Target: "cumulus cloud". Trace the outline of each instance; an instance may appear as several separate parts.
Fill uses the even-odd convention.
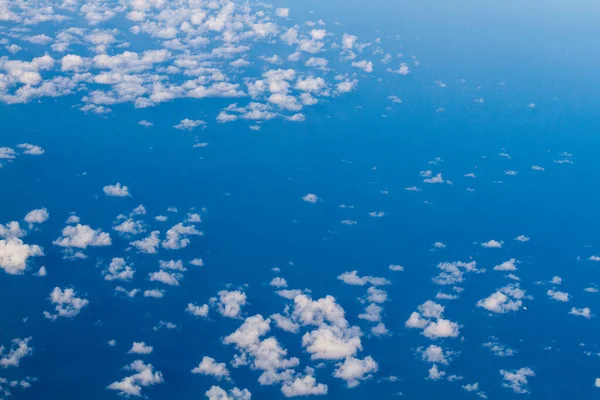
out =
[[[235,387],[228,392],[220,387],[216,386],[212,386],[205,394],[208,400],[251,400],[251,393],[246,389],[240,389]]]
[[[146,345],[144,341],[140,342],[133,342],[131,349],[127,352],[130,354],[136,354],[145,355],[150,354],[153,352],[153,348],[154,347]]]
[[[231,291],[223,290],[218,292],[219,298],[216,303],[219,313],[224,316],[232,318],[237,318],[241,316],[242,308],[246,303],[246,294],[240,291]]]
[[[547,295],[552,299],[556,301],[563,302],[567,302],[570,300],[570,296],[568,293],[559,291],[551,290],[547,290]]]
[[[487,248],[502,248],[502,242],[494,240],[489,240],[489,241],[481,243],[481,246]]]
[[[68,288],[62,289],[56,286],[51,293],[49,298],[52,304],[55,304],[55,313],[53,314],[47,311],[43,313],[46,318],[54,321],[59,318],[71,318],[77,316],[81,311],[85,307],[89,304],[88,300],[84,298],[76,297],[76,291],[72,288]]]
[[[207,304],[205,304],[201,306],[191,303],[189,303],[185,311],[195,316],[200,317],[206,317],[208,316],[209,308]]]
[[[535,375],[534,371],[528,367],[524,367],[517,370],[510,370],[512,371],[501,369],[500,373],[503,378],[503,386],[511,389],[515,392],[520,394],[524,394],[529,393],[528,386],[528,377],[534,377]]]
[[[158,247],[160,243],[159,231],[152,231],[148,237],[138,240],[129,243],[136,248],[141,252],[149,254],[156,254],[158,251]]]
[[[121,280],[125,281],[130,280],[133,278],[135,271],[131,266],[126,265],[126,261],[122,258],[116,257],[111,260],[108,268],[104,272],[104,276],[105,280],[111,281],[116,280]]]
[[[365,276],[362,277],[358,276],[358,272],[355,270],[348,272],[344,272],[336,278],[347,284],[352,285],[365,286],[363,285],[370,284],[376,286],[387,285],[391,283],[386,279],[381,277]]]
[[[44,222],[49,218],[49,214],[46,208],[43,208],[39,209],[35,209],[27,213],[24,219],[31,227],[34,224],[39,224]]]
[[[445,307],[429,300],[419,306],[417,312],[413,312],[404,325],[408,328],[420,329],[422,330],[421,334],[431,339],[446,338],[456,338],[459,334],[459,325],[456,323],[443,318],[443,314]]]
[[[22,339],[18,338],[13,339],[11,347],[7,350],[4,346],[0,346],[0,366],[4,368],[11,367],[18,367],[20,362],[22,358],[32,355],[34,349],[28,344],[32,339],[32,337]]]
[[[315,194],[309,193],[301,198],[303,200],[310,203],[314,204],[320,199]]]
[[[495,313],[506,313],[512,311],[518,311],[522,306],[522,300],[530,297],[526,295],[524,290],[520,289],[517,284],[511,284],[500,289],[486,298],[478,301],[476,305],[489,311]]]
[[[92,229],[89,225],[84,225],[78,224],[74,226],[66,226],[62,231],[62,236],[55,240],[53,244],[61,247],[85,249],[89,246],[96,247],[111,245],[111,239],[109,234],[101,231],[100,229],[96,230]]]
[[[287,397],[291,397],[315,395],[326,395],[328,392],[328,388],[326,384],[318,383],[314,377],[314,370],[307,368],[307,373],[303,376],[297,376],[292,379],[285,382],[284,383],[281,388],[281,392]]]
[[[230,381],[230,373],[227,368],[225,363],[220,363],[216,362],[214,358],[204,356],[202,360],[198,366],[194,368],[191,372],[195,374],[200,374],[204,375],[211,376],[219,380],[225,379]]]
[[[126,197],[131,196],[131,195],[127,186],[122,185],[119,183],[114,184],[116,185],[108,185],[103,187],[103,192],[104,190],[105,195],[109,196],[118,197]]]
[[[346,358],[344,362],[336,364],[337,368],[334,373],[335,377],[345,380],[348,387],[350,388],[358,386],[360,382],[371,378],[373,374],[377,372],[379,368],[378,364],[370,355],[361,360],[357,358],[351,357]]]
[[[190,239],[186,236],[193,235],[202,235],[202,232],[196,230],[194,225],[185,225],[182,223],[178,223],[166,232],[166,238],[161,244],[163,248],[172,250],[179,249],[186,247],[190,243]]]
[[[569,314],[583,317],[587,319],[591,319],[592,315],[590,308],[586,307],[582,308],[577,308],[573,307],[570,311]]]
[[[119,395],[128,397],[131,396],[141,397],[143,395],[142,390],[145,387],[154,385],[164,383],[163,377],[161,371],[155,371],[153,366],[150,364],[146,364],[140,360],[136,360],[124,368],[127,371],[133,372],[133,374],[124,378],[120,381],[114,382],[107,387],[107,389],[117,391]]]
[[[14,237],[8,237],[10,238],[0,240],[0,267],[7,273],[13,275],[23,274],[27,267],[27,263],[30,257],[36,257],[44,255],[42,248],[36,245],[31,245],[25,244],[21,239]]]

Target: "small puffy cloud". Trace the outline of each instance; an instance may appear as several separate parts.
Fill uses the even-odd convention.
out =
[[[96,247],[111,245],[111,239],[109,234],[101,231],[100,229],[96,230],[92,229],[89,225],[84,225],[78,224],[74,226],[66,226],[62,231],[62,236],[55,240],[52,244],[62,247],[85,249],[89,246]]]
[[[216,362],[214,358],[204,356],[202,360],[198,366],[194,368],[191,372],[195,374],[200,374],[214,377],[219,380],[225,379],[228,380],[230,379],[230,373],[227,368],[225,363],[220,363]]]
[[[153,352],[153,348],[154,347],[146,345],[144,341],[140,342],[133,342],[131,349],[127,352],[130,354],[138,354],[145,355],[150,354]]]
[[[524,235],[521,235],[517,237],[516,236],[515,240],[521,242],[526,242],[530,240],[530,238]]]
[[[35,209],[27,213],[24,219],[27,223],[31,225],[33,224],[37,224],[45,222],[49,217],[49,214],[46,208],[43,208],[39,209]]]
[[[358,386],[360,382],[371,378],[373,373],[377,372],[379,368],[378,364],[370,355],[361,360],[357,358],[351,357],[346,358],[343,363],[336,364],[337,368],[334,373],[335,377],[345,380],[348,387],[351,388]]]
[[[319,328],[305,334],[302,338],[302,344],[311,355],[311,359],[316,360],[337,360],[352,357],[362,348],[359,329],[354,329],[342,328],[338,326],[330,326],[323,324]]]
[[[517,263],[516,259],[513,258],[500,264],[495,266],[493,270],[502,271],[516,271],[516,263]]]
[[[74,72],[78,72],[86,67],[88,63],[85,59],[78,55],[69,54],[64,56],[61,60],[61,71],[65,72],[70,71]]]
[[[149,280],[155,282],[159,282],[167,285],[174,286],[179,286],[179,281],[184,277],[178,273],[169,273],[163,270],[159,271],[155,272],[149,274]]]
[[[6,350],[4,346],[0,346],[0,366],[4,368],[11,367],[18,367],[21,359],[27,356],[30,356],[33,352],[33,348],[29,346],[29,342],[33,339],[30,337],[24,339],[16,338],[12,340],[12,344],[10,348]]]
[[[391,282],[386,279],[381,277],[366,276],[360,277],[356,270],[348,272],[344,272],[336,278],[347,284],[352,285],[363,286],[367,284],[370,284],[374,286],[388,285]]]
[[[36,245],[29,245],[24,243],[21,239],[14,237],[8,237],[10,238],[0,240],[0,268],[4,270],[7,273],[13,275],[23,274],[27,267],[27,263],[30,257],[36,257],[44,255],[42,248]]]
[[[126,281],[132,279],[134,275],[135,271],[131,266],[126,265],[126,261],[122,258],[115,257],[111,261],[108,268],[104,272],[104,277],[106,281],[121,280]]]
[[[411,314],[405,324],[406,328],[420,329],[422,330],[421,334],[431,339],[446,338],[456,338],[459,334],[459,325],[456,323],[443,318],[443,312],[445,307],[430,300],[429,300],[418,307],[418,311]]]
[[[181,120],[179,124],[175,125],[174,126],[175,129],[182,130],[186,130],[190,131],[197,127],[202,125],[206,125],[206,122],[202,120],[195,120],[187,119],[188,118]]]
[[[528,377],[534,377],[535,375],[534,371],[528,367],[524,367],[517,370],[510,371],[502,369],[500,373],[503,378],[503,386],[511,389],[515,392],[520,394],[524,394],[529,393],[528,388]]]
[[[194,258],[196,259],[192,259],[189,263],[194,266],[200,267],[204,266],[204,263],[202,259],[200,258]]]
[[[568,293],[559,291],[549,290],[548,289],[547,294],[550,298],[551,298],[556,301],[563,302],[568,302],[570,298],[570,296]]]
[[[143,387],[164,383],[163,375],[159,370],[155,372],[153,366],[150,364],[145,364],[142,360],[137,360],[126,366],[124,370],[133,372],[133,374],[124,378],[120,381],[113,382],[106,389],[118,391],[119,395],[127,397],[132,396],[140,397],[143,395],[142,391]]]
[[[164,297],[164,291],[162,290],[156,289],[152,289],[150,290],[145,290],[143,294],[144,294],[144,297],[151,298],[160,298]]]
[[[45,277],[47,275],[47,271],[45,267],[46,266],[41,266],[38,271],[35,275],[41,277]]]
[[[308,202],[314,204],[319,200],[319,196],[318,198],[315,194],[309,193],[301,198],[303,201]]]
[[[150,235],[151,236],[129,243],[139,250],[144,253],[151,254],[155,254],[157,253],[160,242],[159,236],[160,232],[158,231],[152,231]]]
[[[32,155],[41,155],[45,153],[44,149],[40,146],[27,143],[23,143],[17,145],[18,148],[23,149],[23,154]]]
[[[182,223],[178,223],[166,232],[166,239],[161,242],[162,248],[174,250],[179,249],[186,247],[190,243],[190,239],[186,236],[193,235],[202,235],[203,233],[195,229],[195,225],[185,225]]]
[[[55,304],[55,315],[47,311],[44,311],[44,317],[53,321],[61,317],[70,318],[77,316],[81,311],[85,307],[90,303],[87,299],[76,297],[76,291],[72,288],[59,289],[59,287],[55,287],[50,295],[50,300],[52,304]]]
[[[278,288],[284,288],[288,286],[286,281],[284,278],[278,277],[276,277],[271,280],[270,285]]]
[[[400,265],[391,264],[390,266],[389,264],[389,270],[399,272],[404,271],[404,267]]]
[[[103,187],[103,192],[104,190],[105,195],[109,196],[118,197],[126,197],[131,196],[128,187],[123,185],[123,186],[119,183],[114,184],[116,185],[108,185]]]
[[[289,17],[289,9],[287,8],[277,8],[275,13],[276,15],[277,16],[281,18],[285,18]]]
[[[350,34],[344,33],[342,37],[342,48],[345,49],[349,50],[353,48],[358,38],[355,36]]]
[[[242,309],[241,311],[242,306],[246,305],[246,294],[240,291],[231,291],[223,290],[218,293],[219,297],[217,305],[217,309],[221,315],[232,318],[237,318],[241,316]]]
[[[201,317],[207,317],[209,310],[209,308],[207,304],[205,304],[201,306],[191,303],[189,303],[185,311],[189,313],[194,316]]]
[[[569,314],[583,317],[587,319],[591,319],[592,315],[590,308],[587,307],[583,308],[577,308],[573,307],[570,311]]]
[[[365,72],[370,74],[373,70],[373,63],[370,61],[364,60],[363,60],[356,62],[352,62],[350,66],[361,69]]]
[[[145,231],[144,227],[142,223],[131,218],[128,218],[119,224],[113,227],[113,231],[114,230],[122,234],[136,235]]]
[[[251,400],[251,393],[246,389],[240,389],[235,387],[228,392],[220,387],[216,386],[212,386],[205,394],[208,400]]]
[[[481,246],[485,248],[502,248],[502,242],[501,242],[494,240],[489,240],[489,241],[481,243]]]
[[[390,72],[405,76],[406,75],[410,74],[410,69],[407,63],[401,63],[398,69],[396,70],[394,70],[390,68],[386,71]]]
[[[489,311],[495,313],[506,313],[512,311],[518,311],[522,306],[522,299],[527,298],[524,290],[520,289],[518,285],[507,285],[484,299],[478,301],[476,305]]]
[[[422,360],[427,362],[439,364],[448,365],[450,360],[451,353],[446,352],[439,346],[435,345],[431,345],[426,348],[418,348],[417,351],[421,354]]]
[[[437,365],[435,363],[428,371],[428,375],[427,379],[430,380],[438,380],[443,378],[446,374],[446,372],[442,371],[439,370]]]
[[[287,397],[293,397],[315,395],[325,395],[328,393],[328,389],[327,385],[317,382],[313,375],[314,371],[307,367],[307,374],[303,376],[298,376],[293,379],[284,382],[281,388],[281,392]]]

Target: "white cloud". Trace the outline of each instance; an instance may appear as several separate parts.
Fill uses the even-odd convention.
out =
[[[53,321],[61,317],[70,318],[77,316],[85,306],[86,307],[89,303],[88,299],[76,297],[76,291],[72,288],[59,289],[59,287],[55,287],[50,295],[50,299],[51,303],[56,305],[55,308],[56,313],[52,315],[49,311],[44,311],[44,317]]]
[[[138,354],[145,355],[150,354],[153,352],[153,348],[154,347],[146,345],[144,341],[140,342],[133,342],[131,349],[127,352],[130,354]]]
[[[456,262],[443,262],[438,264],[437,266],[442,272],[432,279],[434,283],[441,285],[453,285],[461,283],[464,281],[464,275],[467,273],[481,273],[485,272],[485,269],[477,269],[475,261],[467,262],[458,261]]]
[[[374,286],[387,285],[391,283],[387,279],[380,277],[366,276],[360,277],[356,270],[348,272],[344,272],[336,278],[349,285],[354,285],[363,286],[367,284],[370,284]]]
[[[501,242],[494,240],[488,240],[490,241],[481,243],[481,246],[487,248],[502,248],[502,242]]]
[[[328,393],[328,389],[327,385],[321,383],[317,383],[313,375],[315,371],[310,368],[307,368],[307,374],[301,377],[299,376],[285,382],[284,383],[281,388],[281,392],[287,397],[291,397],[315,395],[325,395]]]
[[[104,276],[105,280],[111,281],[116,280],[121,280],[126,281],[132,279],[134,275],[135,271],[131,266],[126,265],[126,261],[122,258],[115,257],[111,261],[108,268],[104,272]]]
[[[428,371],[428,375],[427,379],[432,380],[438,380],[444,377],[447,374],[443,371],[439,370],[437,365],[435,363]]]
[[[443,318],[443,312],[445,307],[429,300],[418,307],[418,312],[413,312],[404,325],[408,328],[420,329],[422,330],[421,334],[431,339],[446,338],[456,338],[459,334],[459,325],[456,323]]]
[[[12,340],[12,344],[9,350],[4,347],[5,346],[0,346],[0,366],[4,368],[11,367],[18,367],[21,359],[27,356],[31,356],[33,352],[33,348],[29,346],[29,342],[33,339],[30,337],[24,339],[16,338]]]
[[[251,393],[246,389],[239,389],[235,387],[228,392],[217,386],[212,386],[205,394],[208,400],[251,400]]]
[[[302,197],[302,201],[303,200],[310,203],[314,204],[320,199],[314,194],[310,193]]]
[[[516,266],[517,260],[513,258],[500,264],[495,266],[493,270],[504,271],[515,271],[517,270]]]
[[[204,356],[202,360],[198,366],[194,368],[191,372],[195,374],[200,374],[214,377],[219,380],[225,379],[230,381],[230,373],[227,368],[225,363],[220,363],[216,362],[214,358]]]
[[[276,11],[276,16],[280,17],[281,18],[285,18],[289,17],[289,9],[287,8],[277,8]]]
[[[206,122],[202,120],[195,120],[187,119],[188,118],[181,120],[179,124],[175,125],[174,128],[181,130],[186,130],[190,131],[197,127],[202,125],[206,125]]]
[[[164,297],[164,291],[162,290],[156,289],[153,289],[149,290],[145,290],[144,293],[144,297],[153,298],[160,298]]]
[[[517,237],[514,239],[517,241],[523,242],[526,242],[530,240],[530,238],[524,235],[521,235]]]
[[[145,364],[142,360],[137,360],[125,367],[125,370],[134,372],[134,374],[126,377],[120,381],[116,381],[108,386],[107,389],[119,391],[119,395],[128,397],[133,396],[141,397],[143,387],[164,383],[163,375],[159,370],[155,372],[153,366],[150,364]]]
[[[567,302],[570,300],[570,296],[568,293],[559,291],[549,290],[548,289],[547,294],[547,295],[554,300],[561,302]]]
[[[194,266],[200,267],[204,266],[204,263],[202,259],[200,258],[194,258],[196,259],[192,259],[189,263]]]
[[[123,186],[119,183],[114,184],[116,185],[108,185],[103,187],[103,192],[104,190],[105,195],[109,196],[118,197],[124,197],[131,196],[131,195],[127,186]]]
[[[185,311],[195,316],[200,317],[204,317],[208,316],[209,308],[207,304],[201,305],[203,306],[198,306],[192,303],[189,303]]]
[[[191,241],[186,237],[189,235],[202,235],[202,232],[196,230],[194,225],[187,225],[187,226],[182,223],[178,223],[171,228],[166,232],[166,239],[161,242],[162,248],[169,249],[180,249],[186,247]]]
[[[179,286],[179,281],[184,277],[179,273],[169,273],[163,270],[149,273],[149,280],[151,281],[160,282],[167,285],[174,286]]]
[[[373,70],[373,63],[370,61],[365,60],[361,60],[361,61],[351,63],[351,66],[354,67],[362,69],[363,71],[367,73],[371,73]]]
[[[39,209],[35,209],[27,213],[24,219],[25,221],[31,225],[33,224],[37,224],[45,222],[49,217],[49,214],[46,208],[43,208]]]
[[[40,277],[45,277],[47,275],[47,271],[45,267],[46,266],[41,266],[38,271],[35,275],[39,276]]]
[[[242,309],[241,311],[242,306],[246,305],[246,294],[240,291],[231,291],[223,290],[218,292],[219,298],[217,305],[217,309],[221,315],[232,318],[237,318],[241,316]]]
[[[449,364],[451,353],[446,352],[439,346],[435,345],[431,345],[424,349],[421,347],[416,350],[420,352],[423,360],[424,361],[432,363],[437,363],[445,365]]]
[[[0,268],[4,269],[5,272],[12,275],[23,274],[23,273],[27,267],[28,258],[33,257],[44,256],[41,246],[24,244],[22,240],[14,237],[9,238],[0,240]]]
[[[389,265],[389,270],[394,271],[404,271],[404,267],[400,265],[396,265],[393,264]]]
[[[41,147],[37,145],[33,145],[28,143],[21,143],[23,144],[18,144],[17,147],[23,149],[23,154],[32,155],[41,155],[45,153],[44,149]]]
[[[529,393],[528,388],[528,378],[536,376],[534,372],[531,368],[525,367],[516,370],[509,371],[503,369],[499,371],[502,376],[504,381],[503,386],[511,389],[517,393],[522,394]]]
[[[92,229],[89,225],[84,225],[78,224],[74,226],[66,226],[62,231],[62,236],[55,240],[52,244],[62,247],[73,247],[81,249],[84,249],[90,246],[94,247],[107,246],[111,245],[111,239],[109,234],[101,231],[100,229],[96,230]]]
[[[113,227],[113,231],[114,230],[120,233],[125,234],[136,235],[145,231],[143,224],[139,221],[134,220],[129,218],[119,224]]]
[[[140,251],[144,253],[151,254],[156,254],[160,241],[159,237],[160,231],[152,231],[148,237],[129,243]]]
[[[574,307],[570,310],[569,314],[583,317],[589,320],[592,316],[590,308],[587,307],[578,309]]]
[[[506,313],[510,311],[518,311],[522,306],[522,299],[530,297],[525,295],[525,291],[519,288],[518,284],[516,285],[508,285],[500,289],[486,298],[478,301],[476,305],[494,313]]]
[[[373,374],[377,372],[379,368],[378,364],[370,355],[361,360],[353,357],[346,358],[343,363],[336,364],[337,368],[334,373],[335,377],[345,380],[348,387],[351,388],[358,386],[360,382],[371,378]]]
[[[278,288],[284,288],[288,286],[286,281],[284,278],[280,277],[276,277],[271,280],[270,285]]]

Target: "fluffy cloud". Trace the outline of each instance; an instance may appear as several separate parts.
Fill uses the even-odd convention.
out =
[[[570,296],[568,293],[559,291],[549,290],[548,289],[547,294],[550,298],[551,298],[556,301],[563,302],[568,302],[570,298]]]
[[[131,195],[127,186],[123,186],[119,183],[114,184],[116,185],[108,185],[103,187],[103,192],[104,190],[105,195],[109,196],[118,197],[124,197],[131,196]]]
[[[29,342],[33,339],[29,336],[28,338],[22,339],[17,338],[12,340],[12,346],[7,350],[4,346],[0,346],[0,366],[4,368],[11,367],[18,367],[21,359],[32,354],[34,350],[29,346]]]
[[[314,204],[319,200],[319,196],[318,198],[315,194],[309,193],[301,198],[303,201],[308,202]]]
[[[138,354],[145,355],[150,354],[153,352],[153,348],[154,347],[146,345],[144,341],[140,342],[133,342],[132,346],[128,353],[131,354]]]
[[[513,271],[517,270],[516,265],[517,261],[513,258],[500,264],[495,266],[493,270],[504,271]]]
[[[109,234],[101,231],[92,229],[89,225],[84,225],[78,224],[74,226],[66,226],[62,231],[62,236],[55,240],[52,244],[62,247],[85,249],[89,246],[96,247],[111,245],[111,239]]]
[[[217,308],[220,314],[227,317],[233,318],[237,318],[241,316],[242,309],[241,311],[242,306],[246,305],[246,294],[240,291],[231,291],[223,290],[218,292],[219,298],[217,303]]]
[[[520,289],[518,285],[507,285],[484,299],[478,301],[476,305],[494,313],[506,313],[510,311],[518,311],[522,306],[522,299],[529,298],[524,290]]]
[[[447,338],[454,338],[458,336],[459,332],[459,325],[456,323],[443,318],[443,312],[445,307],[438,304],[429,300],[418,307],[418,312],[413,312],[404,325],[408,328],[422,329],[422,334],[430,339]]]
[[[31,225],[33,224],[37,224],[45,222],[49,217],[49,214],[46,208],[40,208],[42,209],[37,209],[33,210],[26,214],[25,219],[24,217],[25,222],[26,222]]]
[[[114,257],[111,261],[106,271],[104,271],[104,278],[109,281],[116,280],[129,280],[133,278],[135,272],[133,268],[127,265],[125,259]]]
[[[227,368],[225,363],[218,363],[214,359],[210,357],[204,356],[202,360],[198,366],[194,368],[191,372],[195,374],[201,374],[214,377],[219,380],[225,379],[228,380],[230,379],[230,373]]]
[[[44,255],[42,248],[36,245],[30,245],[24,244],[22,240],[14,237],[0,240],[0,266],[6,273],[14,275],[23,273],[27,267],[27,262],[30,257],[36,257]]]
[[[437,268],[441,270],[440,274],[433,278],[433,282],[440,285],[455,285],[463,282],[465,273],[481,273],[485,272],[485,269],[477,269],[475,260],[468,263],[458,261],[456,262],[443,262],[438,264]]]
[[[46,311],[43,313],[46,318],[54,321],[59,318],[71,318],[77,316],[85,306],[86,307],[89,303],[87,299],[76,297],[76,291],[72,288],[60,289],[59,287],[55,287],[50,295],[50,300],[52,304],[55,304],[55,314],[51,314],[50,312]]]
[[[501,242],[494,240],[489,240],[489,241],[481,243],[481,246],[487,248],[502,248],[502,242]]]
[[[134,396],[141,397],[143,387],[164,383],[163,375],[159,370],[155,372],[153,366],[150,364],[146,364],[140,360],[136,360],[124,368],[127,371],[135,372],[133,374],[111,384],[106,388],[108,389],[117,391],[121,396]]]
[[[182,223],[178,223],[166,232],[166,239],[161,242],[162,248],[169,249],[180,249],[186,247],[191,241],[186,237],[189,235],[202,235],[202,232],[196,230],[194,225],[187,225],[187,226]]]
[[[348,387],[350,388],[358,386],[360,382],[368,379],[372,377],[372,374],[377,372],[379,368],[377,363],[370,355],[361,360],[353,357],[346,358],[343,363],[336,364],[338,368],[334,372],[335,377],[345,380]]]
[[[589,320],[592,316],[590,308],[587,307],[578,309],[574,307],[570,310],[569,314],[583,317]]]
[[[167,285],[174,286],[179,286],[179,281],[183,278],[182,274],[178,273],[169,273],[161,269],[160,271],[149,273],[149,280],[151,281],[160,282]]]
[[[510,388],[517,393],[524,394],[529,393],[528,388],[528,378],[536,376],[534,372],[531,368],[524,367],[517,370],[507,371],[509,370],[500,370],[500,373],[504,381],[502,385],[505,387]]]
[[[130,243],[132,245],[140,251],[144,253],[151,254],[155,254],[157,253],[160,242],[159,236],[160,232],[158,231],[152,231],[148,237],[138,240],[134,241]]]
[[[217,386],[212,386],[205,394],[208,400],[251,400],[251,393],[246,389],[240,389],[235,387],[228,392]]]
[[[201,305],[203,306],[198,306],[192,303],[189,303],[185,311],[195,316],[200,317],[204,317],[208,316],[209,308],[207,304]]]
[[[307,367],[307,374],[303,376],[299,376],[287,381],[282,385],[281,392],[287,397],[291,397],[315,395],[325,395],[328,393],[328,389],[327,385],[321,383],[317,383],[313,375],[314,371]]]
[[[391,284],[387,279],[380,277],[367,276],[359,277],[356,270],[349,272],[344,272],[336,278],[349,285],[356,285],[363,286],[367,284],[370,284],[374,286],[385,285]]]

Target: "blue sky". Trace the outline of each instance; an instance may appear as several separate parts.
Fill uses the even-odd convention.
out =
[[[25,3],[0,0],[0,186],[0,302],[0,399],[206,398],[212,400],[300,398],[513,399],[593,398],[600,389],[598,331],[598,191],[596,69],[597,3],[436,1],[261,2],[136,0],[123,2],[79,1]]]

